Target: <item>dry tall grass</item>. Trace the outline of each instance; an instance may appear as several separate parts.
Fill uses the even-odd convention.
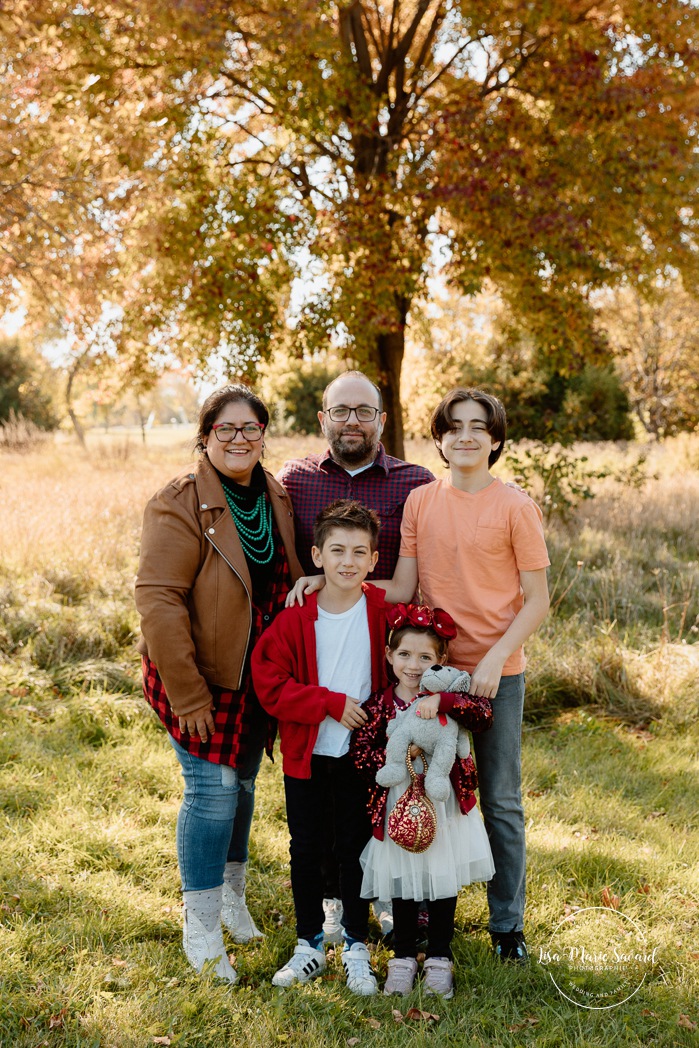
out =
[[[650,477],[641,489],[626,489],[619,482],[602,481],[598,496],[580,508],[571,527],[553,524],[549,536],[554,614],[530,647],[532,669],[530,691],[532,710],[599,702],[618,707],[621,695],[638,696],[640,718],[679,695],[692,693],[699,679],[696,642],[699,625],[699,548],[695,523],[699,514],[699,439],[685,437],[650,450],[648,467]],[[32,454],[4,453],[0,459],[0,579],[4,579],[6,605],[20,606],[25,619],[47,615],[47,602],[81,606],[88,621],[91,601],[111,602],[122,610],[110,626],[123,636],[125,618],[135,626],[131,597],[143,508],[152,493],[192,460],[191,431],[179,427],[150,434],[145,448],[136,436],[92,434],[88,455],[72,443],[45,444]],[[325,448],[321,438],[268,437],[266,463],[274,472],[286,459]],[[618,472],[637,458],[637,449],[590,444],[580,448],[594,465],[612,464]],[[445,474],[431,441],[410,441],[405,456],[430,467],[438,477]],[[77,636],[85,628],[76,621],[72,627]],[[103,636],[97,650],[104,655],[106,641]]]

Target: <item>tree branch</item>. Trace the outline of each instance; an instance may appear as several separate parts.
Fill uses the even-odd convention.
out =
[[[419,54],[414,64],[414,68],[418,74],[432,45],[435,36],[444,17],[443,5],[440,3],[435,12],[433,20],[424,40]]]
[[[360,71],[365,80],[373,85],[373,72],[370,55],[362,22],[362,6],[360,0],[356,0],[341,16],[347,19],[351,30],[351,34],[354,41],[356,60]]]
[[[509,85],[510,81],[519,75],[533,57],[548,40],[548,36],[536,42],[526,54],[520,54],[519,58],[508,73],[507,81],[500,82],[497,77],[502,69],[507,68],[508,64],[512,59],[512,55],[506,56],[493,70],[488,72],[481,88],[480,97],[484,99],[488,95]],[[487,86],[494,74],[496,79],[491,86]]]
[[[382,32],[380,16],[378,5],[378,0],[374,0],[374,7],[377,13],[376,24],[379,34],[378,40],[369,13],[362,9],[362,13],[364,17],[365,30],[372,42],[377,56],[381,57],[385,43],[385,38]]]
[[[246,94],[242,94],[244,99],[252,104],[256,105],[258,109],[268,115],[274,112],[274,100],[267,98],[259,92],[251,89],[246,83],[235,76],[228,70],[222,69],[219,74],[228,80]]]

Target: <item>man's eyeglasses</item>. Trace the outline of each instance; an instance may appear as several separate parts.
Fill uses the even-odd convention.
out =
[[[249,423],[239,427],[224,423],[215,424],[211,427],[217,439],[221,442],[226,443],[234,440],[238,433],[242,433],[245,439],[251,442],[255,442],[260,440],[264,432],[265,426],[260,423]]]
[[[353,411],[358,422],[363,423],[373,422],[379,413],[380,409],[366,405],[351,408],[344,405],[338,405],[325,410],[324,413],[328,415],[332,422],[344,422],[349,420]]]

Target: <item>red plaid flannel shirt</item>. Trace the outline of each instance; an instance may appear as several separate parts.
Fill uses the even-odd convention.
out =
[[[276,721],[262,710],[253,688],[249,663],[250,655],[255,643],[284,605],[285,597],[292,583],[286,554],[275,527],[276,547],[273,576],[267,591],[266,601],[253,604],[253,622],[242,687],[239,691],[233,691],[214,685],[210,686],[214,704],[213,714],[216,729],[213,736],[204,744],[199,738],[180,731],[178,717],[173,713],[155,664],[146,658],[142,659],[144,693],[146,700],[156,712],[170,735],[185,749],[193,755],[211,762],[236,767],[244,763],[250,750],[264,744],[268,756],[272,757],[272,749],[276,733]]]
[[[336,499],[355,499],[378,512],[382,524],[379,539],[379,559],[372,575],[375,579],[389,579],[393,576],[400,549],[400,528],[405,500],[412,490],[435,479],[431,472],[422,466],[411,464],[387,454],[380,443],[377,455],[371,467],[353,477],[333,460],[329,449],[322,455],[313,454],[301,459],[288,460],[276,476],[287,490],[293,504],[297,554],[306,574],[319,573],[311,558],[311,548],[313,544],[313,526],[318,513]]]

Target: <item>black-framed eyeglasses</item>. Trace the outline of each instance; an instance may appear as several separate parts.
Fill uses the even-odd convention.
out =
[[[251,442],[255,442],[260,440],[266,427],[260,423],[248,423],[243,426],[239,427],[226,423],[218,423],[211,427],[217,439],[221,442],[226,443],[234,440],[238,433],[242,433],[245,439]]]
[[[363,423],[373,422],[380,412],[379,408],[363,405],[351,408],[345,405],[338,405],[325,410],[324,413],[328,415],[332,422],[344,422],[349,420],[353,411],[358,422]]]

